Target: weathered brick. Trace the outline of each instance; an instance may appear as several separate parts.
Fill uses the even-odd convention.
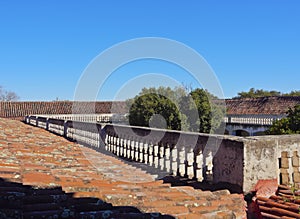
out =
[[[281,158],[288,158],[288,152],[286,151],[282,151],[281,154]]]
[[[292,166],[295,167],[299,167],[299,157],[294,155],[292,158]]]
[[[287,174],[288,174],[288,169],[286,169],[280,168],[280,173]]]
[[[290,181],[289,178],[289,174],[281,173],[281,177],[282,181],[281,183],[285,185],[289,185]]]
[[[298,172],[294,172],[293,175],[294,183],[300,183],[300,173]]]
[[[281,168],[283,168],[288,169],[289,167],[289,158],[283,157],[281,159]]]

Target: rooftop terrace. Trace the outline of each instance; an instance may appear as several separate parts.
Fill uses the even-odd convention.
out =
[[[44,217],[87,218],[123,218],[235,218],[245,218],[245,203],[241,194],[230,194],[228,190],[221,190],[214,192],[195,189],[189,186],[172,187],[171,184],[165,183],[161,180],[155,180],[154,176],[113,156],[99,152],[72,142],[39,128],[26,125],[18,121],[0,119],[0,147],[1,151],[0,162],[0,216],[15,218],[38,218]]]

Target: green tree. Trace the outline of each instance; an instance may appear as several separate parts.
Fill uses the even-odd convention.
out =
[[[195,114],[196,113],[192,112],[189,113],[190,117],[188,117],[188,121],[190,124],[191,131],[193,131],[200,130],[198,131],[204,133],[208,133],[210,132],[214,133],[219,129],[222,124],[225,112],[225,108],[222,105],[217,103],[221,103],[218,99],[218,98],[209,93],[207,90],[201,89],[195,89],[190,93],[197,107],[198,119],[194,118]],[[192,110],[193,112],[193,107]]]
[[[234,97],[235,99],[244,98],[252,98],[261,97],[276,96],[280,96],[282,95],[281,92],[277,91],[267,91],[267,90],[251,88],[249,91],[245,92],[240,92],[239,91],[238,96]]]
[[[290,108],[287,113],[287,117],[280,120],[275,121],[273,124],[266,133],[269,134],[279,135],[284,134],[300,134],[300,105],[296,105],[293,109]]]
[[[183,87],[178,87],[174,89],[162,87],[157,88],[143,88],[139,95],[134,98],[127,101],[130,108],[129,113],[129,121],[130,125],[143,126],[149,126],[153,127],[164,128],[164,126],[168,129],[210,133],[210,131],[214,132],[219,128],[222,123],[225,110],[217,104],[215,102],[216,98],[207,91],[203,89],[196,89],[189,93]],[[161,117],[154,115],[160,115],[166,120],[164,125]]]
[[[300,96],[300,89],[299,91],[295,90],[296,91],[292,91],[289,93],[284,94],[284,96]]]
[[[244,92],[240,92],[239,91],[238,96],[234,97],[234,99],[247,98],[268,97],[271,96],[300,96],[300,91],[295,90],[288,93],[282,93],[278,91],[272,90],[274,91],[267,91],[267,90],[251,88],[249,91]]]
[[[139,96],[135,97],[131,105],[129,113],[129,125],[140,126],[149,127],[149,126],[157,128],[164,128],[176,130],[181,130],[181,123],[179,111],[175,104],[171,100],[165,96],[157,93],[146,93]],[[145,92],[146,90],[142,91]]]

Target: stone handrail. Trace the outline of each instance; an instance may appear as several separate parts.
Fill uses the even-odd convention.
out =
[[[299,174],[300,135],[288,136],[271,136],[251,137],[245,138],[233,136],[226,136],[158,129],[111,124],[102,125],[98,123],[57,119],[38,116],[28,116],[25,120],[26,123],[43,128],[72,140],[88,145],[97,149],[101,148],[111,152],[118,156],[138,162],[145,163],[160,170],[200,181],[206,181],[214,183],[219,183],[223,182],[235,185],[239,187],[241,191],[250,191],[259,179],[273,179],[278,181],[278,183],[295,182],[296,178],[300,180]],[[286,151],[294,152],[287,155]]]

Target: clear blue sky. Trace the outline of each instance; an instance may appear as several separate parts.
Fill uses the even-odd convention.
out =
[[[222,86],[225,97],[235,96],[238,92],[247,90],[252,87],[269,90],[278,90],[282,92],[288,92],[292,90],[300,90],[300,2],[296,0],[218,1],[185,1],[169,0],[135,1],[131,0],[83,1],[28,1],[0,0],[0,71],[1,77],[0,84],[4,89],[15,91],[24,100],[38,100],[73,99],[74,91],[82,73],[91,60],[101,52],[117,43],[139,37],[160,37],[169,38],[183,43],[194,49],[205,58],[215,72]],[[109,100],[114,98],[116,90],[132,77],[147,72],[165,73],[171,76],[173,71],[177,81],[195,86],[194,82],[177,68],[153,62],[146,62],[142,64],[132,63],[116,72],[107,83],[107,87],[100,96],[104,100]]]

